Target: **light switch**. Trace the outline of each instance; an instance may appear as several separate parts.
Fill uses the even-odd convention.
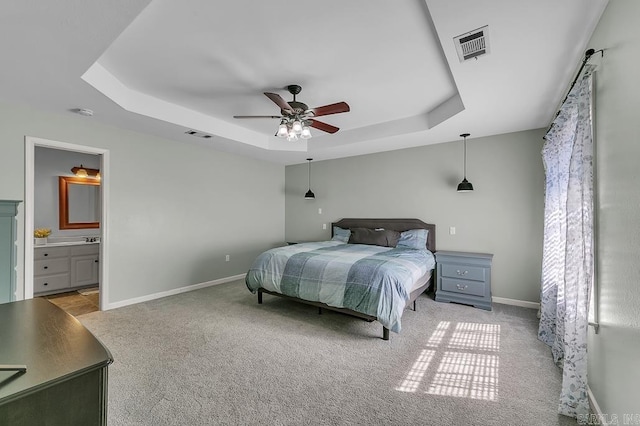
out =
[[[449,229],[449,234],[452,235],[456,235],[456,228],[453,226],[452,225]]]
[[[327,224],[323,224],[322,227],[323,230],[326,230],[327,228]]]
[[[322,213],[322,208],[318,208],[318,214],[321,215]]]

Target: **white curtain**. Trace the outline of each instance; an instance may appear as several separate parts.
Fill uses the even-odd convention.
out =
[[[591,109],[591,83],[593,66],[587,65],[568,96],[547,135],[542,152],[546,179],[544,233],[541,291],[541,315],[538,338],[551,347],[555,362],[563,368],[563,380],[558,413],[573,417],[589,413],[587,390],[587,335],[590,292],[593,276],[593,143]]]

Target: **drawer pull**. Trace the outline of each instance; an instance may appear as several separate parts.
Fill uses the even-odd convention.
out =
[[[462,291],[467,289],[468,287],[468,285],[464,285],[458,284],[456,286],[458,290],[462,290]]]
[[[467,270],[463,271],[457,270],[456,272],[459,276],[463,276],[468,274],[469,271]]]
[[[48,253],[44,253],[44,257],[47,257],[48,255]]]
[[[49,284],[47,283],[42,284],[45,286],[46,286]]]
[[[43,270],[44,268],[45,270],[48,269],[48,266],[44,266]]]

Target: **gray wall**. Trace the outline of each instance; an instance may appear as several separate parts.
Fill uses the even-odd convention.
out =
[[[48,228],[52,230],[51,237],[84,236],[100,235],[100,229],[59,230],[59,189],[58,176],[74,176],[70,168],[82,165],[86,167],[96,169],[100,169],[100,156],[69,151],[53,149],[42,147],[36,147],[34,154],[35,165],[34,180],[34,228]]]
[[[637,187],[640,150],[638,117],[640,113],[640,87],[637,82],[640,71],[640,59],[638,55],[640,4],[637,0],[610,0],[588,47],[607,50],[597,72],[596,113],[598,194],[599,194],[597,243],[599,256],[597,280],[599,285],[600,333],[596,335],[591,328],[588,342],[589,356],[589,385],[603,413],[618,416],[621,425],[625,414],[640,415],[640,269],[637,264],[640,250],[640,192]]]
[[[284,234],[284,171],[282,166],[216,151],[199,145],[180,143],[99,124],[96,120],[71,114],[51,114],[21,107],[0,104],[0,199],[24,199],[24,135],[109,149],[111,162],[110,177],[109,235],[110,243],[110,303],[121,301],[246,272],[254,258],[263,250],[282,243]],[[24,227],[24,210],[19,213],[20,224]],[[231,262],[224,261],[226,253],[231,255]],[[21,235],[19,249],[25,244]]]
[[[540,277],[544,204],[544,172],[540,153],[543,142],[543,129],[467,140],[467,176],[476,190],[471,193],[456,193],[456,187],[462,178],[463,144],[461,139],[449,143],[327,161],[312,162],[311,188],[317,197],[312,201],[302,199],[308,187],[307,163],[286,167],[286,241],[329,239],[330,223],[344,217],[410,217],[437,224],[437,249],[493,253],[492,296],[539,303]],[[456,235],[448,235],[451,226],[456,227]],[[318,215],[318,208],[322,208],[322,215]],[[326,222],[327,230],[321,228]]]

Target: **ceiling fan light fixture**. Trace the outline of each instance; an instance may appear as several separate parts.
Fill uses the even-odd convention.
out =
[[[311,127],[330,134],[334,134],[341,129],[337,127],[315,119],[318,117],[347,112],[351,111],[349,105],[344,101],[318,107],[310,108],[305,104],[296,100],[296,96],[301,92],[302,88],[298,85],[290,85],[285,88],[293,95],[293,100],[286,102],[279,94],[268,92],[262,93],[280,108],[281,116],[269,115],[254,116],[234,115],[233,117],[238,119],[265,118],[277,118],[281,119],[280,124],[276,132],[276,136],[291,141],[301,138],[306,140],[312,137],[310,129],[306,131],[303,129]],[[296,137],[291,136],[292,130]]]
[[[278,137],[284,138],[288,137],[289,132],[286,124],[283,120],[279,126],[277,134]]]

